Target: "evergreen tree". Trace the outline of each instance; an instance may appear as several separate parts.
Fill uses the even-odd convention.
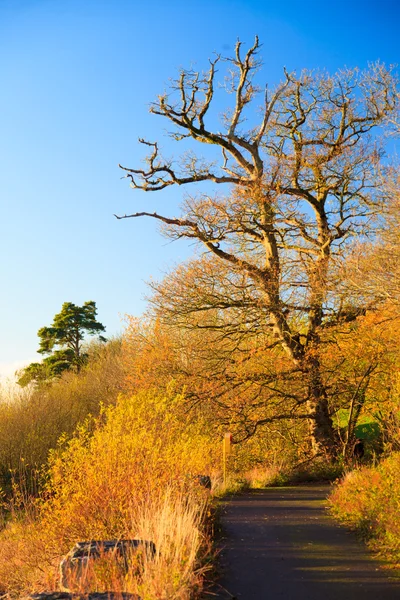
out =
[[[94,301],[87,301],[81,307],[69,302],[64,302],[60,313],[56,314],[50,327],[43,327],[37,332],[40,339],[38,354],[49,354],[41,363],[32,363],[22,371],[18,380],[19,385],[24,386],[33,381],[37,383],[46,382],[60,376],[64,371],[73,369],[79,372],[82,366],[86,362],[88,355],[84,352],[82,347],[85,335],[98,335],[100,341],[107,341],[101,334],[106,329],[97,319],[97,309]]]

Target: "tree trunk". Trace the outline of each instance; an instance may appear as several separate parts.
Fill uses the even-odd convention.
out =
[[[327,394],[321,375],[320,363],[318,357],[314,354],[305,361],[305,374],[308,379],[308,398],[307,405],[310,415],[309,426],[311,447],[314,455],[322,456],[331,461],[336,457],[336,451],[335,434],[332,419],[330,415]]]

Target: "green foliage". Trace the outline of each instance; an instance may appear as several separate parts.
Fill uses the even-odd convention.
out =
[[[50,354],[40,363],[32,363],[21,372],[17,383],[23,387],[32,382],[39,384],[48,382],[60,376],[64,371],[72,369],[79,371],[88,358],[88,354],[82,351],[82,345],[85,335],[97,335],[100,341],[107,341],[101,334],[106,328],[96,319],[97,311],[95,302],[89,300],[81,307],[69,302],[64,303],[60,312],[55,315],[52,326],[39,328],[38,335],[40,341],[38,353],[43,354]]]
[[[379,423],[370,419],[358,424],[355,428],[354,432],[357,439],[363,440],[371,444],[379,440],[381,433]]]
[[[40,385],[52,381],[55,377],[59,377],[64,371],[69,370],[74,363],[74,352],[70,349],[54,351],[52,355],[46,358],[40,363],[32,363],[22,371],[22,375],[18,378],[18,384],[24,387],[33,381]]]
[[[97,312],[95,302],[89,301],[80,307],[68,302],[63,304],[61,312],[55,315],[52,327],[42,327],[38,332],[38,335],[41,339],[38,353],[51,353],[55,345],[69,348],[76,353],[78,345],[80,346],[85,333],[92,335],[98,334],[105,331],[105,327],[96,320]],[[105,339],[100,336],[100,339]]]

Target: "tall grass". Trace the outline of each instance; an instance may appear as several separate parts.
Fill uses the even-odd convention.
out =
[[[130,398],[121,398],[115,407],[105,408],[99,417],[82,425],[72,439],[64,441],[51,456],[47,483],[40,498],[21,517],[17,512],[0,536],[0,588],[14,597],[31,591],[54,590],[58,588],[58,567],[61,557],[78,541],[94,539],[117,539],[138,538],[150,540],[156,544],[157,552],[155,559],[146,561],[138,572],[137,565],[127,575],[116,572],[102,579],[97,571],[86,585],[109,591],[111,578],[118,589],[139,593],[143,599],[165,598],[170,600],[193,597],[201,585],[201,553],[207,550],[207,543],[202,533],[201,524],[207,501],[207,492],[197,485],[195,474],[210,473],[216,461],[215,446],[205,423],[188,415],[184,398],[171,389],[163,394],[147,391]]]
[[[201,590],[204,568],[201,563],[201,554],[207,552],[208,546],[202,532],[202,510],[205,506],[204,501],[186,495],[176,494],[174,489],[168,488],[161,498],[156,498],[132,511],[132,529],[128,537],[154,541],[157,553],[153,556],[145,551],[141,553],[132,552],[128,557],[128,571],[124,562],[114,554],[109,555],[103,554],[99,560],[89,561],[83,576],[78,579],[72,576],[68,583],[68,589],[82,593],[93,591],[109,591],[137,593],[144,600],[153,600],[157,598],[180,599],[192,598]]]
[[[58,440],[62,434],[71,436],[79,423],[83,422],[88,415],[98,415],[101,405],[114,404],[123,387],[124,373],[120,357],[121,345],[119,340],[114,340],[105,345],[92,344],[88,350],[90,355],[90,361],[79,374],[71,372],[65,374],[51,385],[47,385],[36,388],[31,387],[23,389],[16,385],[0,389],[0,485],[10,488],[12,471],[16,477],[20,471],[22,459],[24,475],[29,478],[33,476],[35,471],[47,462],[49,451],[57,446]]]
[[[330,504],[334,515],[344,524],[359,531],[368,541],[370,546],[398,566],[400,565],[400,453],[395,453],[382,461],[378,466],[365,467],[352,471],[345,476],[336,487],[330,497]]]

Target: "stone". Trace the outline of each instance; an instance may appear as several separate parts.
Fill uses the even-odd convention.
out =
[[[196,478],[200,486],[201,486],[209,490],[211,490],[212,486],[212,482],[210,476],[206,475],[198,475]]]

